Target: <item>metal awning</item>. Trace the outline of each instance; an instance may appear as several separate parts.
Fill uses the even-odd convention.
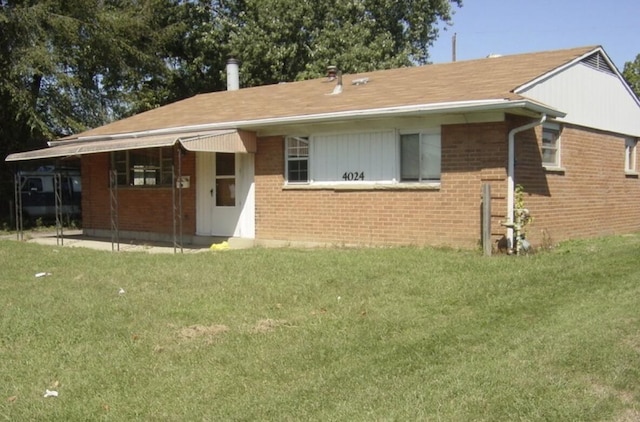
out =
[[[238,130],[220,130],[212,133],[193,137],[183,137],[178,140],[184,148],[189,151],[218,152],[241,153],[255,153],[257,148],[256,145],[256,136],[255,132],[251,132]]]
[[[221,130],[201,132],[190,132],[167,134],[141,135],[119,135],[108,138],[92,139],[82,139],[52,142],[49,148],[11,154],[6,157],[5,161],[19,161],[48,158],[78,156],[95,153],[99,153],[147,148],[155,148],[172,146],[179,142],[186,150],[194,151],[243,153],[256,152],[256,136],[254,132],[243,131],[235,130]]]

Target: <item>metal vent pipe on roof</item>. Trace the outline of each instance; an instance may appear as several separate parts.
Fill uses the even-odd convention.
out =
[[[331,65],[327,67],[327,77],[328,81],[332,81],[336,79],[337,71],[338,71],[337,66],[333,65]]]
[[[332,92],[332,95],[334,95],[342,93],[343,89],[342,72],[339,70],[337,70],[337,83]]]
[[[229,58],[226,65],[227,83],[227,90],[230,91],[239,90],[239,61],[233,58]]]

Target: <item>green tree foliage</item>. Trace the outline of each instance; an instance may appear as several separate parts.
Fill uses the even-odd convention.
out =
[[[438,23],[451,21],[453,4],[461,5],[461,0],[319,0],[311,2],[295,0],[0,0],[0,101],[3,124],[0,130],[0,141],[6,146],[9,140],[20,142],[29,139],[51,139],[103,124],[108,121],[204,92],[224,89],[225,79],[224,66],[227,58],[232,55],[242,61],[242,85],[250,86],[315,77],[324,74],[327,65],[338,65],[345,73],[426,63],[429,47],[438,36]]]
[[[163,37],[174,28],[163,21],[166,16],[173,16],[173,0],[0,0],[0,159],[0,180],[1,214],[7,210],[4,199],[12,196],[12,168],[4,164],[4,157],[11,152],[44,146],[44,141],[101,125],[130,111],[131,103],[138,100],[137,94],[140,81],[154,79],[166,71],[165,61],[156,53],[163,50]]]
[[[640,98],[640,54],[638,54],[633,62],[626,62],[624,67],[623,74],[624,77],[636,95]]]
[[[99,125],[118,115],[126,106],[127,97],[141,81],[163,72],[164,64],[155,53],[159,47],[154,3],[160,5],[162,0],[152,2],[83,0],[45,0],[41,1],[2,1],[0,12],[2,31],[0,35],[0,50],[2,57],[0,64],[0,98],[4,110],[11,115],[3,120],[12,122],[9,128],[14,135],[17,128],[22,136],[51,138],[72,133],[88,127]]]
[[[385,0],[318,0],[310,3],[292,0],[232,0],[226,2],[229,53],[242,60],[243,66],[243,83],[250,85],[296,80],[319,76],[325,73],[327,65],[336,65],[347,73],[420,64],[428,62],[428,49],[438,35],[439,21],[450,22],[452,17],[452,2],[461,6],[461,0],[421,0],[407,1]]]
[[[336,65],[347,73],[427,63],[428,49],[437,37],[440,22],[449,23],[452,18],[452,3],[461,6],[461,0],[418,0],[408,1],[382,0],[318,0],[314,1],[284,0],[193,0],[189,1],[177,1],[171,15],[165,18],[164,25],[174,25],[174,30],[166,32],[161,40],[162,49],[158,51],[168,67],[165,72],[142,82],[132,99],[130,112],[136,112],[201,93],[225,89],[225,64],[228,57],[235,57],[242,62],[241,81],[243,86],[252,86],[304,79],[324,75],[327,65]]]
[[[44,141],[71,134],[200,93],[224,89],[226,83],[225,64],[230,55],[242,61],[242,86],[252,86],[323,76],[328,65],[336,65],[345,73],[420,64],[428,62],[428,49],[437,37],[440,24],[451,22],[454,5],[461,6],[463,0],[319,0],[311,1],[289,0],[0,0],[0,159],[8,153],[44,145]],[[0,197],[11,197],[11,170],[3,162],[0,166]]]
[[[406,1],[384,0],[193,0],[176,2],[172,14],[164,18],[163,25],[173,25],[174,30],[165,32],[160,42],[162,49],[158,51],[167,65],[166,71],[141,82],[131,101],[131,112],[141,111],[200,93],[224,89],[226,84],[225,65],[227,58],[234,57],[242,61],[241,86],[254,86],[324,76],[327,65],[337,65],[345,73],[428,63],[428,49],[438,35],[440,22],[449,23],[452,18],[452,5],[462,6],[461,0],[420,0]]]

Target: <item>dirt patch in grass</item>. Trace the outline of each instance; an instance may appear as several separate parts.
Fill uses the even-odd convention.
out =
[[[636,336],[631,336],[627,337],[624,341],[624,343],[638,353],[640,353],[640,336],[638,335],[634,335]]]
[[[594,395],[600,399],[605,399],[611,397],[615,397],[621,402],[626,405],[633,403],[634,397],[633,393],[628,391],[622,390],[617,389],[613,387],[595,381],[591,384]]]
[[[267,319],[263,319],[258,321],[253,327],[251,331],[255,333],[265,333],[275,331],[275,329],[286,324],[286,321],[282,320]]]
[[[615,422],[637,422],[640,418],[640,411],[639,411],[635,409],[626,409],[622,414],[615,419]]]
[[[219,335],[229,331],[229,327],[225,325],[214,324],[209,326],[199,325],[194,325],[187,327],[183,327],[178,331],[178,335],[181,339],[185,340],[189,340],[197,338],[213,338]]]
[[[219,324],[215,324],[207,326],[198,324],[185,327],[180,327],[174,324],[167,324],[173,333],[170,338],[166,338],[158,344],[154,345],[153,352],[158,353],[169,351],[175,351],[177,348],[184,351],[183,347],[197,346],[202,343],[209,345],[219,342],[223,334],[231,330],[227,325]]]

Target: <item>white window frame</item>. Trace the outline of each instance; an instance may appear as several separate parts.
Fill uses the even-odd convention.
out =
[[[284,163],[283,176],[285,189],[313,189],[356,190],[381,189],[391,185],[395,189],[417,189],[432,190],[440,188],[442,173],[442,143],[441,128],[437,126],[379,130],[373,131],[361,131],[297,135],[288,135],[284,137],[283,154]],[[420,149],[416,153],[417,159],[408,159],[414,167],[417,162],[434,164],[430,171],[426,167],[414,177],[409,180],[402,180],[402,135],[417,134],[420,140],[419,147],[414,143],[413,150]],[[302,174],[303,176],[306,164],[306,180],[295,180]],[[307,142],[308,148],[300,148],[299,141]],[[368,142],[376,142],[375,154],[371,156],[373,145]],[[335,162],[325,162],[336,154]],[[305,160],[304,164],[300,167],[297,162]],[[370,137],[373,132],[376,136]]]
[[[236,187],[237,165],[236,161],[237,157],[236,153],[218,152],[215,155],[216,164],[215,165],[215,205],[218,207],[234,207],[236,203],[235,189]]]
[[[285,139],[285,146],[284,150],[285,160],[285,184],[309,184],[311,180],[310,167],[310,137],[306,136],[287,136]],[[306,180],[289,180],[289,172],[290,162],[299,162],[306,161],[307,165],[307,176]],[[300,143],[301,141],[307,143],[307,155],[299,153],[301,149],[299,145],[294,146],[289,144],[295,142]],[[295,149],[296,154],[289,154]]]
[[[634,138],[625,138],[625,173],[630,174],[636,175],[638,170],[637,167],[637,146],[638,140]]]
[[[562,164],[561,158],[562,144],[562,129],[561,125],[554,123],[545,123],[542,128],[541,153],[542,164],[545,168],[552,169],[560,169]],[[545,136],[549,134],[555,134],[555,145],[549,146],[545,146]],[[545,161],[545,150],[555,151],[554,158],[555,158],[554,162]]]
[[[423,183],[432,184],[440,184],[442,175],[442,141],[441,132],[438,128],[437,130],[401,130],[398,134],[398,149],[399,162],[398,167],[399,171],[398,180],[404,184],[416,183],[425,184]],[[422,142],[423,136],[432,136],[437,135],[440,141],[439,146],[440,150],[439,159],[440,157],[438,176],[437,178],[422,178],[422,152],[423,144]],[[408,179],[403,177],[402,148],[403,148],[402,141],[403,137],[408,135],[417,135],[419,140],[418,145],[419,150],[418,155],[418,175],[417,179],[413,178]]]

